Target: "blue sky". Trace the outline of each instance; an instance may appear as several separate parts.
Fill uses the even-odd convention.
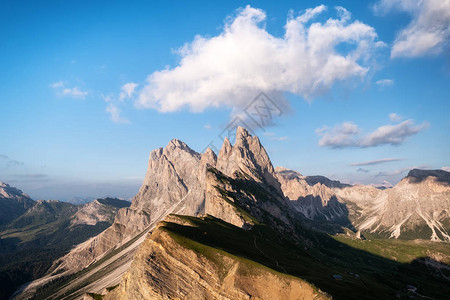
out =
[[[396,184],[412,167],[436,168],[450,167],[450,98],[450,12],[449,1],[428,0],[420,4],[404,0],[376,1],[323,1],[323,7],[317,1],[228,1],[221,3],[206,1],[37,1],[2,1],[0,5],[0,104],[0,180],[19,188],[36,199],[68,199],[78,196],[85,197],[116,196],[129,198],[136,194],[145,174],[150,150],[166,145],[172,138],[181,139],[198,152],[212,142],[217,149],[222,145],[219,135],[235,117],[247,124],[261,139],[275,165],[294,169],[306,175],[320,174],[346,182],[382,185]],[[245,108],[262,91],[283,113],[272,118],[269,125],[259,128],[245,113]]]

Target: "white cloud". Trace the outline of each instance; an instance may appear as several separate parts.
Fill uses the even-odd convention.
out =
[[[334,148],[357,147],[363,148],[389,144],[392,145],[401,145],[408,137],[416,134],[429,126],[426,122],[419,125],[415,125],[413,120],[409,119],[395,125],[384,125],[379,127],[374,131],[362,136],[359,136],[360,130],[358,126],[350,121],[335,125],[333,128],[323,127],[315,131],[321,138],[319,141],[319,146],[324,146]]]
[[[275,137],[277,136],[273,136],[268,139],[270,140],[279,141],[283,141],[288,139],[288,138],[287,136]]]
[[[89,94],[87,91],[83,91],[81,90],[77,87],[72,87],[70,88],[65,86],[64,82],[60,81],[50,84],[50,87],[54,89],[56,92],[58,96],[65,96],[73,98],[83,99]]]
[[[89,93],[85,91],[81,91],[78,87],[75,87],[71,88],[65,88],[61,90],[62,95],[71,96],[69,97],[78,98],[84,99],[88,94]]]
[[[52,83],[50,86],[55,89],[60,88],[62,88],[64,85],[65,84],[61,81],[57,81],[59,82]]]
[[[450,172],[450,167],[442,167],[441,169],[445,171]]]
[[[209,124],[206,124],[205,123],[204,128],[209,130],[210,129],[213,127]]]
[[[386,87],[395,85],[394,84],[394,80],[390,79],[382,79],[375,82],[375,83],[381,87]]]
[[[333,148],[340,148],[349,147],[357,145],[358,141],[356,140],[356,136],[360,131],[359,127],[355,124],[351,122],[343,122],[345,123],[335,125],[332,129],[325,126],[321,128],[316,130],[316,133],[322,137],[319,141],[319,146],[325,146]]]
[[[393,122],[399,122],[403,120],[405,118],[395,113],[390,113],[389,115],[389,119]]]
[[[377,34],[373,28],[358,21],[351,21],[350,13],[342,7],[337,8],[338,18],[330,18],[324,22],[309,22],[327,9],[324,5],[313,8],[296,17],[289,17],[285,26],[285,33],[283,37],[275,37],[265,30],[266,13],[262,10],[248,6],[237,11],[237,14],[226,23],[223,32],[217,36],[209,37],[196,36],[193,42],[187,44],[177,51],[181,58],[178,66],[154,72],[147,79],[147,84],[140,92],[136,102],[137,107],[157,109],[162,112],[172,112],[187,106],[191,111],[200,112],[209,107],[221,107],[242,108],[260,92],[271,93],[289,92],[310,99],[326,92],[337,83],[354,79],[363,80],[369,71],[372,64],[372,54],[385,43],[377,42]],[[337,48],[343,44],[347,47],[341,47]]]
[[[420,1],[414,0],[382,0],[374,6],[375,12],[379,14],[384,14],[392,10],[397,10],[405,12],[412,16],[411,22],[399,33],[394,42],[391,53],[391,57],[413,57],[422,56],[428,54],[437,54],[448,50],[450,37],[450,0],[424,0]]]
[[[382,159],[381,159],[369,161],[355,163],[351,163],[351,166],[361,166],[376,165],[389,162],[398,161],[403,160],[399,158],[384,158]]]
[[[109,114],[110,112],[110,118],[113,122],[122,124],[126,124],[130,123],[130,121],[120,115],[121,111],[115,104],[111,103],[107,106],[106,110]]]
[[[132,82],[124,84],[121,88],[121,91],[119,96],[119,100],[122,101],[128,98],[131,98],[135,92],[136,87],[137,89],[138,84]]]
[[[107,102],[107,103],[112,101],[112,96],[108,95],[101,94],[101,98],[106,102]]]
[[[416,134],[428,126],[427,122],[420,125],[415,125],[413,120],[409,119],[402,122],[396,125],[387,125],[381,126],[361,139],[360,144],[364,147],[368,147],[381,145],[385,144],[398,145],[402,143],[408,137]]]

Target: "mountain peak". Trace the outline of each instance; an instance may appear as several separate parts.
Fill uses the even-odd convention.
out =
[[[450,184],[450,172],[438,169],[432,170],[412,169],[405,178],[409,179],[410,182],[415,183],[419,183],[425,180],[429,177],[436,177],[439,182]]]
[[[241,126],[238,126],[236,130],[236,139],[238,139],[238,137],[245,138],[251,136],[248,130]]]
[[[224,139],[224,142],[217,159],[217,168],[226,175],[232,177],[236,177],[238,173],[245,173],[257,181],[261,182],[265,181],[275,186],[278,186],[275,176],[274,168],[266,151],[257,136],[253,136],[244,128],[239,126],[236,130],[236,141],[233,147],[227,138]]]

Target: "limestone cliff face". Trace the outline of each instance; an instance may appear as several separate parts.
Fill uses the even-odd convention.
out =
[[[400,182],[394,188],[382,190],[369,186],[351,186],[328,180],[311,181],[309,177],[303,176],[297,172],[282,168],[277,168],[277,175],[284,193],[291,201],[295,209],[311,220],[327,220],[341,224],[353,226],[356,230],[382,234],[392,238],[418,238],[450,242],[450,197],[449,172],[438,170],[427,171],[423,170],[413,170]]]
[[[104,299],[243,299],[325,299],[327,298],[308,283],[298,278],[275,272],[255,263],[250,264],[246,261],[216,250],[203,245],[181,239],[162,228],[158,228],[150,235],[142,245],[136,255],[132,265],[123,278],[121,284],[111,292],[105,295]],[[184,226],[191,226],[188,222],[175,216],[170,216],[164,222],[178,223]]]

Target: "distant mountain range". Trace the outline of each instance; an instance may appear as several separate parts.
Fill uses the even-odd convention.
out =
[[[5,299],[21,284],[44,275],[47,270],[51,265],[52,261],[63,255],[74,246],[101,232],[112,224],[118,209],[129,206],[129,202],[111,198],[100,199],[81,205],[75,205],[54,200],[43,200],[35,201],[21,191],[4,183],[0,183],[0,299]]]
[[[375,234],[388,238],[419,239],[428,239],[432,241],[439,241],[450,242],[450,173],[442,170],[422,170],[414,169],[393,188],[381,190],[373,187],[360,185],[352,186],[342,184],[337,181],[331,181],[324,177],[312,181],[310,176],[303,176],[297,172],[277,167],[277,175],[285,195],[291,202],[297,211],[310,220],[327,221],[345,226],[358,233]]]
[[[450,248],[448,243],[450,198],[449,172],[413,170],[394,188],[383,190],[367,186],[351,186],[320,176],[304,176],[297,172],[283,168],[274,168],[267,153],[257,137],[239,126],[234,146],[226,138],[218,155],[208,148],[202,155],[175,138],[164,148],[151,151],[147,173],[142,186],[129,207],[120,208],[111,226],[99,234],[73,248],[70,252],[54,261],[46,275],[23,286],[14,295],[13,299],[75,299],[81,297],[111,299],[361,299],[423,298],[444,299],[450,294]],[[100,222],[88,208],[77,217],[73,214],[67,226]]]

